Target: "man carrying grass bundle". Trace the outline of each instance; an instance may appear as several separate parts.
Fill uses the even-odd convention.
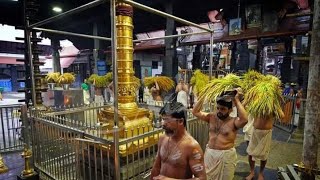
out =
[[[281,82],[276,76],[266,75],[261,78],[250,88],[249,88],[245,94],[244,101],[246,105],[248,113],[254,117],[252,134],[250,138],[248,147],[247,148],[247,152],[249,156],[250,173],[245,179],[250,180],[254,178],[255,161],[260,159],[260,169],[258,177],[258,180],[263,180],[264,178],[263,173],[267,160],[270,150],[271,143],[272,139],[272,133],[273,123],[275,119],[282,119],[284,115],[281,106],[283,103],[280,86]]]
[[[229,96],[220,96],[214,100],[216,100],[217,104],[215,112],[211,113],[206,113],[201,111],[205,98],[199,98],[199,100],[193,109],[193,114],[201,120],[206,121],[209,125],[209,141],[206,148],[204,158],[206,171],[208,180],[233,180],[235,170],[237,157],[235,148],[234,147],[236,137],[238,129],[244,127],[247,122],[247,113],[244,108],[239,99],[239,96],[242,95],[242,90],[239,88],[236,89],[236,94],[233,98]],[[232,112],[232,108],[233,102],[237,109],[239,117],[231,117],[230,114]]]
[[[259,173],[258,180],[260,180],[264,179],[263,174],[264,169],[267,162],[267,158],[269,154],[271,145],[272,138],[273,118],[274,117],[266,117],[264,118],[255,118],[253,122],[253,128],[252,132],[247,149],[247,152],[249,156],[250,174],[246,178],[246,180],[251,180],[254,178],[254,174],[255,160],[261,160],[260,165],[260,171]]]

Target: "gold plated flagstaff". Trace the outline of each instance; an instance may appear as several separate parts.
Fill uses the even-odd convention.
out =
[[[103,133],[112,132],[113,124],[114,113],[118,113],[119,118],[120,138],[126,138],[131,137],[150,131],[152,126],[151,119],[151,114],[148,109],[139,108],[136,102],[137,90],[136,82],[134,81],[133,58],[133,9],[131,5],[123,3],[116,3],[116,20],[117,42],[117,56],[118,70],[117,68],[118,75],[118,79],[114,79],[118,84],[118,99],[114,99],[118,101],[118,112],[115,112],[114,108],[104,109],[99,115],[99,121],[103,123],[104,125]]]

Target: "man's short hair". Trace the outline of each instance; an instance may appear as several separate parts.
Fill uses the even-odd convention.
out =
[[[232,104],[233,106],[232,101],[232,99],[228,99],[222,98],[217,100],[217,104],[228,108],[228,109],[232,109]]]
[[[165,104],[164,107],[162,107],[159,113],[161,115],[169,115],[173,117],[174,118],[180,119],[183,118],[183,123],[186,128],[186,109],[183,105],[182,103],[178,102],[169,102]]]

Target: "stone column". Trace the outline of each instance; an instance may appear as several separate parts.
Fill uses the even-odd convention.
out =
[[[178,62],[176,54],[176,38],[172,38],[168,39],[165,39],[165,57],[163,63],[163,75],[170,77],[174,77],[177,75],[178,71]],[[172,35],[177,34],[176,29],[176,25],[174,20],[172,19],[167,18],[166,23],[166,28],[165,35]],[[166,13],[173,14],[173,3],[171,0],[169,3],[169,1],[165,3],[165,7]]]

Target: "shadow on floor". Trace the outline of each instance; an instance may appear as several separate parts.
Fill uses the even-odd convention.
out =
[[[21,152],[16,152],[12,153],[4,153],[2,154],[4,161],[5,165],[7,166],[9,170],[7,173],[1,174],[0,175],[0,180],[16,180],[18,175],[21,173],[24,168],[24,161],[21,156]]]
[[[245,177],[249,175],[250,168],[248,163],[240,161],[237,164],[234,180],[243,180]],[[274,180],[278,179],[277,175],[277,171],[273,169],[268,169],[267,167],[264,171],[264,175],[266,180]],[[259,163],[255,168],[255,172],[256,176],[255,179],[257,179],[257,176],[259,172]]]
[[[243,156],[247,156],[247,151],[246,153],[247,146],[247,142],[244,141],[242,142],[237,146],[235,147],[236,149],[237,154]]]

